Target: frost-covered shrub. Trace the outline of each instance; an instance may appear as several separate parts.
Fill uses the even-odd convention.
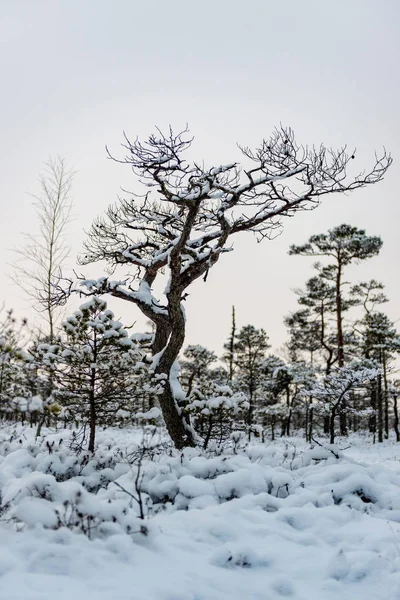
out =
[[[102,499],[98,496],[83,489],[79,483],[70,481],[62,483],[57,482],[53,476],[33,473],[25,482],[13,500],[15,504],[8,513],[8,518],[31,527],[41,524],[45,528],[54,529],[65,528],[85,534],[90,538],[99,537],[122,533],[141,533],[146,534],[147,529],[128,502],[121,498],[117,501]],[[4,502],[12,502],[6,497]]]
[[[84,534],[91,538],[124,533],[147,535],[148,527],[143,521],[147,513],[148,496],[140,491],[140,486],[135,485],[140,494],[143,510],[132,500],[136,471],[132,465],[122,460],[122,453],[114,443],[102,444],[96,454],[85,452],[77,455],[69,449],[68,433],[47,435],[40,439],[32,440],[33,432],[26,428],[22,430],[15,429],[9,437],[0,440],[0,512],[4,519],[28,527],[42,526],[51,529],[67,528]],[[125,473],[129,474],[129,480],[123,487],[115,481]],[[130,455],[131,451],[126,450],[123,455]]]
[[[375,379],[382,372],[372,361],[364,360],[355,360],[343,367],[337,368],[329,374],[324,376],[309,389],[303,392],[304,396],[311,397],[318,402],[317,411],[327,416],[329,420],[330,443],[333,444],[335,440],[335,425],[337,417],[353,413],[362,416],[370,414],[370,410],[352,408],[348,405],[352,395],[356,390],[361,388]]]
[[[234,453],[230,446],[217,456],[197,447],[178,452],[164,442],[155,428],[145,427],[145,437],[133,428],[128,432],[117,430],[99,431],[97,453],[81,452],[78,456],[69,449],[70,431],[51,432],[47,429],[44,436],[36,439],[31,428],[15,425],[0,430],[0,519],[19,529],[41,526],[47,529],[68,529],[95,539],[124,534],[144,544],[154,530],[151,518],[164,511],[166,517],[173,512],[212,509],[211,513],[197,514],[200,520],[219,513],[219,506],[232,502],[230,507],[220,507],[228,513],[237,510],[277,513],[274,517],[280,524],[279,529],[302,530],[315,520],[312,511],[327,508],[331,514],[341,514],[349,507],[361,517],[361,513],[400,522],[400,475],[380,464],[365,466],[350,459],[336,446],[329,445],[306,448],[299,443],[295,452],[285,443],[268,444],[252,443]],[[264,552],[251,554],[245,542],[238,546],[228,543],[226,554],[215,556],[215,560],[225,567],[252,567],[265,560]]]
[[[272,442],[275,438],[276,425],[285,421],[290,413],[290,409],[285,404],[275,403],[258,409],[258,416],[263,425],[257,425],[253,426],[253,431],[261,437],[264,442],[265,439],[266,431],[270,430]]]
[[[219,445],[229,439],[234,430],[244,430],[245,426],[245,419],[249,406],[246,396],[241,392],[233,392],[229,386],[219,385],[215,384],[209,396],[204,395],[196,386],[192,391],[188,403],[185,407],[185,412],[189,414],[196,430],[200,434],[204,440],[204,449],[208,447],[211,440],[215,441]]]

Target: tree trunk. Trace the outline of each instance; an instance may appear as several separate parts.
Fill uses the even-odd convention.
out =
[[[188,446],[195,446],[194,436],[192,431],[186,423],[178,406],[174,392],[175,391],[171,386],[171,371],[174,364],[177,359],[184,342],[185,336],[185,320],[181,304],[181,293],[179,289],[171,289],[168,295],[169,305],[169,320],[168,324],[162,323],[156,323],[157,327],[156,335],[157,343],[154,348],[156,354],[162,353],[155,371],[158,374],[164,374],[168,377],[165,381],[163,392],[158,397],[164,420],[169,434],[176,448],[181,449]],[[165,341],[165,347],[159,346]]]
[[[234,357],[235,337],[236,331],[235,312],[235,308],[236,307],[232,306],[232,320],[231,335],[229,341],[229,381],[233,381],[234,361]]]
[[[383,349],[383,378],[384,388],[383,392],[384,400],[384,421],[385,439],[389,439],[389,402],[388,391],[387,374],[387,370],[386,353]]]
[[[209,441],[211,436],[213,424],[213,416],[211,415],[209,415],[208,420],[208,427],[203,446],[204,449],[206,450],[208,446]]]
[[[90,409],[90,430],[89,443],[88,448],[89,452],[94,452],[95,445],[95,441],[96,419],[96,414],[94,405],[94,401],[91,400]]]
[[[306,442],[308,442],[310,441],[308,436],[309,420],[309,412],[310,412],[308,403],[306,404],[305,413],[305,422],[304,426],[305,432],[305,436]]]
[[[377,414],[378,436],[378,442],[383,442],[383,401],[382,394],[381,375],[378,375],[376,382],[376,397],[378,416]]]
[[[89,452],[94,452],[95,444],[96,417],[95,392],[95,384],[96,372],[95,368],[92,368],[91,371],[90,390],[89,405],[89,424],[90,432],[88,448]]]
[[[324,418],[324,422],[323,426],[324,434],[329,434],[330,432],[330,417],[329,415],[325,415]]]
[[[394,420],[394,430],[396,434],[396,442],[400,442],[399,420],[397,397],[398,396],[394,396],[393,399]]]
[[[334,409],[332,409],[330,416],[329,427],[330,439],[330,443],[333,444],[334,444],[335,438],[335,424],[336,410]]]
[[[338,266],[336,280],[336,302],[337,324],[337,340],[338,362],[338,366],[339,368],[343,367],[344,363],[344,344],[343,333],[342,310],[341,283],[342,269],[342,265],[340,259],[338,259]]]
[[[96,331],[93,338],[93,360],[94,366],[91,367],[90,372],[90,379],[89,402],[89,424],[90,432],[88,449],[90,452],[94,452],[96,423],[96,366],[98,354],[97,341]]]
[[[188,446],[195,447],[192,431],[185,426],[185,422],[178,407],[173,393],[169,381],[167,381],[162,394],[158,397],[164,420],[169,434],[176,448],[180,450]]]
[[[286,401],[288,409],[288,414],[286,422],[286,436],[290,436],[291,419],[292,413],[292,408],[290,402],[290,393],[289,386],[286,391]]]
[[[250,439],[251,427],[253,423],[254,400],[254,386],[253,377],[254,376],[250,375],[250,379],[248,391],[249,393],[249,405],[247,422],[249,427],[249,441]]]
[[[347,436],[348,434],[348,429],[347,416],[346,412],[341,412],[340,415],[340,432],[342,436]],[[342,409],[346,410],[346,401],[343,401],[343,404]]]
[[[309,417],[308,436],[308,442],[311,442],[313,434],[313,414],[314,410],[312,406],[311,405],[309,412]]]
[[[337,324],[337,340],[338,362],[338,367],[340,368],[344,366],[344,343],[343,328],[342,305],[341,288],[342,264],[339,256],[338,258],[338,266],[336,280],[336,302]],[[346,402],[344,399],[342,402],[342,409],[340,413],[340,433],[344,436],[348,434],[347,427]]]

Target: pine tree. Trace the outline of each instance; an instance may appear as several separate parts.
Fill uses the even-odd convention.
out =
[[[4,415],[9,414],[11,411],[19,409],[19,400],[23,398],[26,404],[32,395],[27,388],[25,376],[25,364],[29,361],[29,357],[23,349],[23,333],[27,323],[24,318],[19,324],[11,309],[6,312],[0,324],[0,412]]]
[[[389,407],[388,374],[389,365],[393,358],[393,354],[400,352],[400,337],[393,324],[385,314],[381,312],[367,312],[364,317],[361,323],[363,328],[362,335],[362,343],[364,354],[367,358],[374,360],[381,368],[381,370],[374,381],[372,388],[373,408],[375,408],[377,413],[377,419],[378,441],[383,442],[383,431],[385,431],[385,437],[388,438],[389,434]]]
[[[328,374],[337,359],[334,340],[332,338],[331,321],[335,308],[335,291],[333,286],[327,282],[321,275],[317,275],[307,281],[305,290],[297,290],[298,302],[303,308],[285,318],[285,323],[288,327],[291,337],[290,344],[294,351],[306,351],[310,353],[309,359],[312,363],[317,357],[318,363],[322,361],[324,370]]]
[[[262,377],[262,366],[266,351],[270,347],[267,334],[263,329],[256,329],[253,325],[248,325],[241,328],[237,336],[233,347],[235,355],[236,377],[240,387],[246,393],[249,402],[248,423],[250,427],[253,422],[253,413],[256,402],[257,389]]]
[[[382,239],[377,236],[367,236],[366,231],[346,224],[342,224],[330,230],[326,233],[311,236],[306,244],[300,245],[292,245],[288,254],[317,257],[326,256],[331,262],[325,266],[317,264],[321,277],[334,286],[335,294],[336,340],[337,362],[339,369],[345,365],[345,339],[343,321],[343,314],[352,304],[352,299],[346,300],[343,293],[344,279],[343,279],[345,267],[355,261],[365,260],[378,254],[382,246]],[[341,432],[346,435],[347,429],[345,411],[342,411]]]
[[[310,396],[318,400],[320,404],[319,408],[321,412],[328,412],[329,416],[329,425],[330,443],[334,444],[335,438],[335,426],[336,418],[347,414],[349,408],[348,404],[352,394],[356,389],[363,385],[367,384],[378,376],[379,370],[373,364],[362,361],[353,361],[342,367],[338,367],[332,371],[329,375],[326,375],[310,389],[304,391],[304,396]]]
[[[364,230],[346,224],[342,224],[330,230],[325,234],[312,235],[305,245],[292,245],[288,254],[317,257],[322,256],[329,256],[330,264],[320,268],[321,276],[334,285],[335,301],[338,367],[342,367],[345,361],[344,352],[343,312],[346,308],[343,296],[344,274],[344,268],[354,261],[360,261],[377,255],[382,247],[382,241],[380,237],[374,236],[367,236]]]
[[[223,361],[228,364],[229,374],[229,381],[233,380],[234,369],[235,353],[234,349],[236,336],[236,325],[235,308],[236,307],[232,306],[232,315],[231,332],[230,336],[228,340],[224,345],[224,349],[227,350],[223,356]]]
[[[52,366],[57,387],[56,397],[75,419],[78,415],[84,424],[89,426],[90,432],[88,450],[94,452],[96,427],[99,422],[107,423],[110,419],[113,423],[118,410],[133,411],[135,404],[135,394],[137,390],[137,378],[143,365],[141,352],[138,345],[129,338],[127,331],[107,308],[106,301],[94,296],[63,322],[64,338],[53,344],[41,344],[39,350],[43,357],[43,362]]]
[[[199,385],[202,379],[210,379],[210,365],[217,360],[217,355],[213,352],[202,346],[198,345],[189,345],[184,352],[184,360],[180,361],[181,371],[181,382],[186,392],[187,396],[190,396],[194,384]]]

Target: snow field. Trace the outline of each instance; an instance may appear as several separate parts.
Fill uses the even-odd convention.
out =
[[[36,443],[33,430],[4,428],[0,433],[0,488],[2,499],[0,547],[0,596],[1,600],[96,599],[159,600],[277,600],[288,597],[297,600],[400,600],[400,464],[396,445],[373,446],[351,439],[352,447],[343,453],[336,447],[308,448],[301,440],[251,445],[237,453],[210,457],[193,448],[183,453],[165,451],[143,461],[139,478],[146,519],[140,521],[135,483],[137,468],[129,459],[140,441],[140,432],[117,430],[99,433],[97,455],[76,454],[68,448],[70,432],[47,433]],[[87,534],[82,534],[82,522]]]

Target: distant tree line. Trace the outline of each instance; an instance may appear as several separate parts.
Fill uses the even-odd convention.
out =
[[[400,350],[400,337],[391,321],[380,307],[387,302],[383,284],[374,279],[358,283],[349,283],[345,268],[353,261],[365,260],[377,254],[382,246],[382,239],[350,225],[340,225],[323,234],[312,236],[306,244],[289,248],[292,255],[320,256],[326,261],[314,264],[315,274],[296,292],[298,308],[284,319],[289,333],[283,357],[269,353],[270,345],[266,332],[249,324],[237,329],[235,311],[233,307],[231,332],[224,346],[225,352],[220,358],[212,351],[199,345],[190,345],[184,350],[171,380],[179,409],[185,416],[198,442],[205,447],[242,437],[267,439],[301,433],[309,440],[324,433],[333,444],[337,435],[347,435],[349,431],[369,432],[379,443],[388,438],[391,429],[400,442],[398,407],[400,383],[396,378],[396,358]],[[38,425],[46,421],[78,425],[87,430],[88,448],[94,451],[96,427],[137,423],[144,417],[155,423],[162,423],[158,400],[163,391],[166,377],[157,373],[157,358],[150,353],[155,332],[131,333],[117,320],[100,297],[92,296],[63,322],[60,330],[51,337],[38,334],[37,339],[27,341],[27,322],[18,324],[11,312],[4,313],[0,328],[0,389],[2,418],[28,419]]]

